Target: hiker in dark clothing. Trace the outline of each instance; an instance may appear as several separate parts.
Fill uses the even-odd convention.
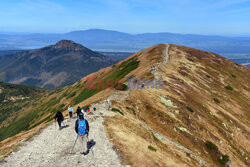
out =
[[[93,110],[96,111],[96,107],[93,107]]]
[[[75,130],[79,137],[81,137],[83,144],[83,153],[81,154],[87,155],[89,150],[87,150],[88,148],[87,149],[87,144],[89,129],[89,125],[87,120],[83,118],[85,117],[84,116],[82,112],[80,113],[79,114],[79,119],[76,120],[75,125]]]
[[[59,126],[59,130],[61,130],[62,129],[61,124],[64,119],[64,118],[61,112],[59,111],[58,110],[55,116],[55,120],[57,120]]]
[[[80,106],[78,106],[77,111],[77,118],[79,118],[79,114],[81,113],[81,109]]]

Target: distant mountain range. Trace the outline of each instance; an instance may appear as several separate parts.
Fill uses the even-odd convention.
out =
[[[117,59],[113,59],[91,50],[83,46],[72,41],[62,40],[54,45],[47,46],[39,49],[30,50],[16,53],[9,55],[0,56],[0,81],[23,84],[33,85],[49,89],[52,89],[71,84],[75,82],[83,77],[100,69],[111,65],[119,61]]]
[[[15,34],[6,34],[0,33],[0,48],[2,49],[35,48],[55,43],[58,41],[63,39],[72,40],[94,50],[111,51],[137,51],[159,43],[170,43],[174,44],[183,45],[208,51],[212,52],[221,53],[250,53],[250,37],[229,37],[217,36],[205,35],[183,34],[177,34],[164,32],[160,33],[150,33],[136,34],[134,35],[126,33],[115,31],[106,30],[98,29],[88,29],[90,30],[74,31],[68,33],[58,34],[44,34],[38,33],[13,35]]]

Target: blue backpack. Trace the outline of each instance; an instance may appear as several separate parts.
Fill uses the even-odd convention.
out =
[[[85,119],[83,120],[78,119],[78,135],[85,135],[87,131],[86,128],[86,124]]]

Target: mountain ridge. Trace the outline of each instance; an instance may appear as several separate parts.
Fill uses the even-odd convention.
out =
[[[23,112],[33,114],[37,117],[26,122],[28,130],[20,133],[33,133],[32,128],[39,126],[43,127],[49,125],[56,111],[61,110],[67,116],[67,106],[72,105],[75,111],[78,106],[82,107],[90,105],[95,106],[106,114],[113,113],[114,117],[105,117],[104,126],[106,134],[122,158],[121,160],[125,165],[138,166],[142,164],[146,166],[205,166],[243,166],[249,166],[249,114],[248,110],[249,102],[249,68],[229,60],[213,53],[187,47],[171,44],[159,44],[143,50],[114,65],[90,74],[72,85],[58,89],[44,95],[31,108],[33,101],[27,106],[23,108]],[[116,79],[125,84],[124,89],[98,89],[99,81],[108,81],[108,79]],[[9,142],[17,142],[23,140],[22,135],[7,139],[0,143],[1,150],[8,150]],[[57,156],[61,155],[64,159],[68,158],[66,141],[62,140],[58,141],[64,148],[53,151]],[[147,81],[153,81],[162,78],[162,86],[158,89]],[[89,89],[88,80],[95,77],[97,89]],[[35,160],[24,157],[22,161],[25,165]],[[129,88],[128,78],[133,78],[134,89]],[[99,112],[92,111],[86,115],[93,117]],[[98,146],[94,151],[101,151]],[[30,151],[37,152],[39,148]],[[48,162],[54,162],[52,157]],[[60,163],[66,163],[63,159]],[[89,157],[99,158],[91,155]],[[98,114],[97,118],[102,116]]]

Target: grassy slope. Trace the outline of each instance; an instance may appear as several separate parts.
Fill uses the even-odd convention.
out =
[[[199,164],[192,158],[181,150],[163,141],[156,139],[146,127],[152,129],[191,150],[204,159],[212,166],[218,166],[218,162],[205,146],[205,141],[209,139],[218,146],[220,151],[224,154],[228,154],[234,165],[239,166],[246,166],[247,162],[242,154],[249,155],[249,143],[247,142],[247,135],[250,129],[246,126],[249,122],[248,108],[249,90],[249,69],[218,56],[214,54],[175,45],[171,45],[169,52],[170,58],[168,63],[159,69],[164,81],[164,89],[130,90],[130,96],[124,101],[118,103],[112,100],[112,107],[120,110],[124,115],[117,113],[117,116],[107,119],[104,123],[108,134],[123,156],[125,162],[139,167],[142,163],[148,166],[198,166]],[[111,67],[103,69],[84,78],[71,86],[65,87],[46,94],[41,98],[31,102],[21,111],[25,113],[21,119],[26,119],[33,118],[28,123],[24,129],[31,130],[24,133],[25,137],[30,136],[32,131],[36,131],[35,126],[41,127],[46,125],[53,117],[57,110],[65,111],[68,104],[73,104],[75,110],[78,105],[82,106],[106,99],[115,90],[88,90],[84,89],[87,77],[94,77],[98,79],[119,78],[124,78],[134,76],[141,78],[151,78],[155,77],[150,73],[151,67],[163,61],[162,54],[165,45],[158,45],[137,53],[123,61]],[[23,137],[17,135],[0,143],[1,150],[5,150],[1,154],[7,154],[14,145],[9,143],[20,141]],[[174,106],[166,106],[166,100],[171,100]],[[232,92],[224,87],[228,85],[234,88]],[[215,97],[220,103],[214,101]],[[233,132],[234,137],[230,136]],[[6,143],[9,144],[6,148]],[[225,123],[226,127],[222,124]]]
[[[6,155],[15,147],[14,143],[22,140],[22,136],[15,137],[16,134],[21,133],[26,133],[25,138],[33,134],[32,130],[38,126],[43,127],[53,119],[55,114],[58,110],[62,111],[66,111],[68,104],[75,105],[74,108],[76,112],[77,105],[85,106],[79,103],[98,93],[100,93],[107,90],[97,89],[85,89],[86,79],[91,76],[105,81],[110,78],[122,79],[126,75],[135,69],[136,69],[139,64],[136,57],[123,61],[123,63],[117,65],[111,68],[107,68],[99,71],[88,76],[79,81],[73,85],[58,89],[54,91],[48,92],[43,95],[39,97],[35,97],[31,99],[17,103],[19,108],[18,112],[19,114],[13,117],[11,124],[9,120],[9,115],[5,116],[7,117],[6,123],[4,127],[0,129],[1,140],[6,139],[0,143],[2,157]],[[6,147],[7,143],[13,143],[11,144]],[[10,111],[6,111],[6,113],[11,113]],[[9,137],[12,138],[5,139]],[[107,70],[107,72],[104,71]]]
[[[25,85],[19,85],[0,82],[0,87],[1,91],[0,96],[0,123],[1,121],[0,130],[0,141],[10,136],[17,134],[20,130],[25,129],[28,117],[25,119],[23,118],[19,120],[18,118],[22,112],[23,107],[27,106],[31,100],[35,100],[39,98],[41,94],[45,93],[47,91],[46,90],[39,88],[31,86]]]
[[[112,107],[120,110],[124,115],[117,115],[117,117],[109,118],[105,123],[107,132],[112,140],[124,156],[125,160],[134,166],[138,166],[143,163],[147,166],[181,166],[185,165],[190,166],[199,166],[196,160],[190,160],[190,155],[163,141],[156,139],[149,130],[144,128],[144,126],[153,130],[161,134],[191,150],[205,160],[212,166],[220,166],[218,156],[222,154],[228,154],[234,166],[248,166],[248,161],[246,158],[250,150],[248,141],[249,127],[247,126],[249,123],[249,100],[249,87],[250,77],[248,68],[211,53],[185,47],[171,45],[169,52],[170,57],[168,63],[160,68],[161,74],[164,81],[164,88],[159,90],[154,89],[142,90],[131,90],[129,98],[125,101],[119,103],[112,101]],[[138,76],[152,78],[152,76],[146,69],[140,67],[149,67],[148,59],[151,63],[150,66],[157,65],[153,60],[161,61],[160,45],[156,48],[151,48],[145,51],[143,55],[148,56],[146,60],[141,60],[141,65],[133,72],[140,75]],[[210,140],[219,147],[219,152],[216,153],[206,148],[205,144],[206,140]],[[148,147],[152,145],[158,151],[152,152]],[[224,87],[228,85],[232,86],[234,90],[229,90]],[[171,100],[172,106],[165,105]],[[214,101],[215,97],[220,103]]]

